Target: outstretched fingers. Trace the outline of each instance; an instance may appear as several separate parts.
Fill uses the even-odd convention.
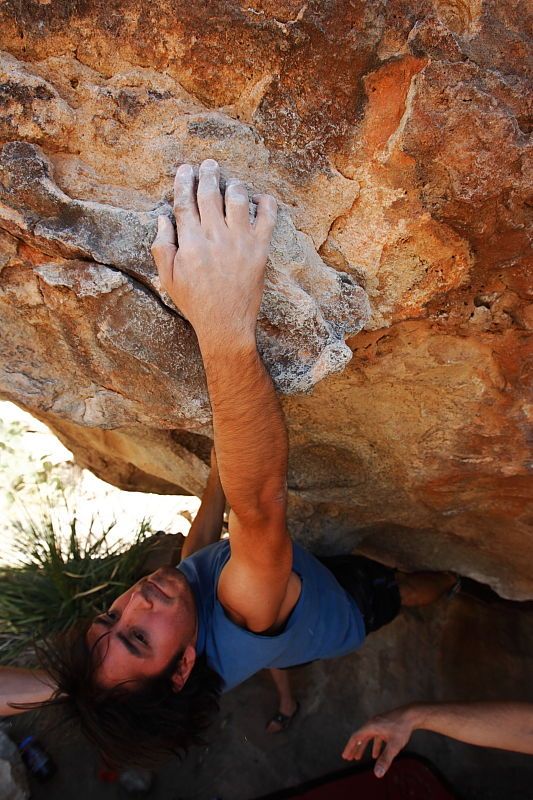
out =
[[[151,252],[156,265],[162,286],[167,290],[171,286],[172,282],[174,260],[177,252],[176,240],[176,236],[173,224],[168,217],[162,215],[157,218],[158,227],[156,237],[151,247]]]
[[[401,749],[403,743],[392,736],[389,740],[385,735],[379,735],[376,730],[370,730],[364,731],[360,729],[353,734],[348,741],[341,756],[346,760],[360,760],[363,756],[368,744],[372,741],[372,758],[377,759],[374,768],[374,772],[377,778],[383,777],[389,768],[392,762]]]
[[[388,770],[392,763],[392,762],[401,749],[397,742],[393,741],[388,741],[381,755],[376,762],[374,766],[374,774],[379,778],[383,777]]]
[[[274,197],[268,194],[257,194],[253,196],[253,200],[257,205],[256,219],[253,226],[257,236],[265,241],[270,242],[271,237],[273,232],[277,216],[277,203]]]
[[[212,232],[225,226],[222,195],[220,189],[220,169],[217,161],[213,159],[206,159],[200,164],[197,197],[197,201],[202,227],[205,231]]]
[[[372,740],[373,736],[372,734],[365,734],[360,731],[356,731],[350,738],[347,743],[341,756],[346,760],[360,760],[365,752],[368,742]]]
[[[374,739],[372,747],[372,756],[373,760],[378,758],[382,749],[383,743],[384,743],[382,738],[377,735]]]
[[[250,225],[249,216],[249,201],[248,194],[245,184],[235,179],[229,179],[226,184],[225,201],[226,224],[231,229],[249,230]]]
[[[195,187],[195,180],[193,167],[189,164],[182,164],[177,169],[174,182],[174,203],[173,208],[179,238],[185,233],[187,228],[197,228],[200,223],[200,218],[196,200]]]

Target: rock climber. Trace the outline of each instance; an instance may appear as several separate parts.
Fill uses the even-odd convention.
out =
[[[287,528],[287,432],[281,405],[256,347],[256,323],[261,302],[268,251],[277,213],[276,200],[266,193],[254,196],[255,218],[250,220],[248,191],[242,182],[229,180],[221,193],[219,163],[209,158],[199,166],[198,177],[189,163],[177,168],[174,186],[174,222],[161,215],[152,251],[162,285],[196,333],[212,407],[215,454],[204,498],[178,568],[162,567],[133,585],[102,614],[43,651],[45,671],[2,669],[0,685],[0,714],[13,714],[31,704],[63,703],[79,716],[82,729],[113,763],[144,764],[198,742],[217,709],[219,692],[229,690],[263,668],[272,668],[280,693],[280,711],[269,728],[274,731],[284,727],[296,710],[284,669],[315,660],[340,656],[356,650],[368,635],[393,619],[403,605],[425,605],[445,593],[456,579],[449,574],[421,573],[403,576],[380,564],[352,555],[320,560],[292,541]],[[218,540],[225,502],[229,503],[229,539]]]

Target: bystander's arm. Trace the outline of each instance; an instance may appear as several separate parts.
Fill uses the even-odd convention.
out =
[[[479,702],[460,704],[432,704],[426,703],[412,704],[372,718],[351,736],[343,752],[343,757],[348,760],[358,760],[363,756],[368,744],[372,741],[372,756],[377,759],[374,771],[379,778],[383,776],[396,756],[407,744],[413,732],[417,730],[426,730],[441,734],[470,744],[519,752],[533,754],[533,704],[516,702]]]
[[[421,729],[436,732],[471,744],[533,754],[533,704],[516,702],[480,702],[463,704],[422,704],[412,707],[414,729]]]
[[[0,716],[10,716],[22,713],[29,709],[21,708],[13,708],[13,704],[23,704],[42,703],[50,700],[55,690],[53,682],[49,675],[44,671],[13,667],[0,667]]]

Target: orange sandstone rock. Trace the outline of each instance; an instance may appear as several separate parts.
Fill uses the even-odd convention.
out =
[[[261,351],[284,400],[291,438],[290,503],[292,530],[307,543],[328,551],[354,546],[404,567],[450,568],[486,581],[508,597],[533,597],[528,434],[531,274],[528,270],[530,159],[525,2],[506,4],[485,0],[368,3],[217,0],[207,5],[173,0],[89,0],[81,5],[5,0],[0,7],[0,294],[4,335],[0,349],[0,392],[50,423],[83,465],[127,489],[200,492],[205,480],[211,432],[208,398],[194,333],[159,287],[149,251],[157,213],[170,213],[172,176],[178,162],[218,158],[224,178],[237,175],[251,189],[273,192],[281,203],[257,334]]]

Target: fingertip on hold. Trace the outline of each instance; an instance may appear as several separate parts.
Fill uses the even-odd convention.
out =
[[[385,768],[381,765],[377,764],[374,769],[374,774],[375,772],[376,777],[380,778],[384,776],[385,772]]]
[[[203,160],[199,168],[203,171],[212,171],[218,169],[219,165],[217,161],[210,158]]]
[[[262,201],[264,207],[274,214],[277,213],[278,204],[275,198],[271,195],[263,193],[257,193],[252,196],[252,201],[257,204]]]
[[[192,178],[193,174],[193,168],[189,163],[184,163],[179,166],[175,174],[181,178]]]
[[[235,178],[231,178],[226,181],[226,191],[232,194],[234,194],[238,192],[242,192],[242,190],[247,190],[243,182]]]
[[[246,188],[242,182],[235,181],[226,185],[226,192],[228,197],[234,202],[244,203],[248,204],[248,196]]]

